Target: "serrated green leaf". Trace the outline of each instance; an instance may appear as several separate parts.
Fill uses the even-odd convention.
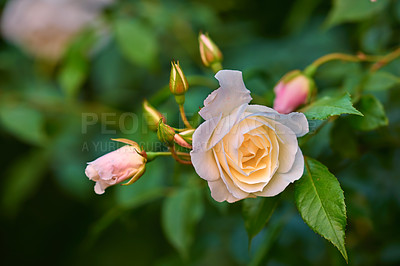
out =
[[[44,128],[45,124],[45,120],[42,113],[37,110],[25,105],[19,104],[6,104],[1,106],[0,111],[0,121],[4,128],[18,138],[29,143],[39,145],[43,144],[47,138]]]
[[[279,197],[271,197],[267,198],[259,197],[257,198],[250,198],[243,201],[242,209],[242,213],[245,223],[246,230],[249,237],[249,241],[261,231],[272,215],[277,205]]]
[[[363,115],[359,111],[352,106],[350,95],[346,93],[346,94],[340,96],[334,97],[329,97],[327,96],[320,99],[307,106],[301,110],[305,115],[308,119],[313,120],[317,119],[319,120],[323,120],[331,116],[339,115],[344,114],[348,114]]]
[[[387,126],[389,122],[387,117],[383,106],[379,100],[375,96],[371,95],[363,95],[360,99],[356,106],[364,115],[363,117],[354,117],[350,118],[350,123],[354,128],[366,131],[373,130],[382,126]]]
[[[385,8],[390,1],[388,0],[379,0],[375,2],[372,2],[368,0],[333,0],[333,8],[330,13],[326,22],[325,21],[326,26],[330,27],[344,22],[355,22],[360,21],[380,12]]]
[[[189,249],[194,239],[194,232],[195,226],[202,217],[204,210],[201,193],[201,190],[195,187],[189,188],[181,188],[165,200],[162,209],[162,221],[163,229],[167,238],[174,247],[176,248],[183,258],[188,258],[189,254]]]
[[[303,177],[295,183],[295,199],[297,207],[303,219],[311,229],[331,242],[342,254],[346,261],[348,261],[347,251],[346,253],[344,238],[345,238],[346,214],[346,208],[344,200],[344,195],[339,183],[335,176],[321,163],[313,159],[305,157],[305,171]]]
[[[391,88],[396,85],[400,84],[400,78],[390,73],[383,71],[377,71],[379,72],[372,73],[368,78],[364,86],[364,90],[369,91],[380,91],[387,90]]]
[[[143,23],[137,20],[124,19],[120,19],[115,22],[114,27],[117,42],[122,52],[126,58],[135,64],[144,66],[149,67],[154,63],[158,52],[157,40],[153,30],[147,26]]]

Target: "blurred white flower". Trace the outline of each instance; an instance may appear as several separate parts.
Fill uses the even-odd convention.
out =
[[[95,22],[103,8],[114,0],[10,0],[7,4],[3,12],[2,21],[2,34],[8,40],[19,46],[30,54],[43,59],[54,61],[60,59],[71,41],[82,30]]]

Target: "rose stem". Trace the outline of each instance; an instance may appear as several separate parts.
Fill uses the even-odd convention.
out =
[[[184,108],[183,104],[181,104],[179,105],[179,109],[181,116],[181,117],[184,123],[187,128],[192,129],[192,127],[187,119]]]

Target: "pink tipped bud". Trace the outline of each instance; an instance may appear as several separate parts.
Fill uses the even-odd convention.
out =
[[[151,130],[156,132],[158,128],[158,125],[161,118],[163,122],[166,123],[166,118],[145,99],[143,102],[142,106],[143,108],[143,113],[148,126],[150,129]]]
[[[160,119],[157,132],[158,139],[162,142],[169,146],[169,147],[173,145],[174,139],[175,131],[173,128],[166,124]]]
[[[186,148],[191,149],[192,149],[192,136],[195,130],[193,129],[191,129],[174,135],[174,142],[179,145]]]
[[[199,45],[200,53],[203,64],[207,67],[211,66],[215,63],[221,63],[223,57],[221,52],[217,45],[215,44],[207,34],[200,33],[199,38]]]
[[[298,71],[293,71],[284,76],[278,83],[275,87],[274,91],[276,95],[274,102],[273,108],[280,113],[285,114],[289,113],[293,111],[301,105],[306,103],[313,88],[313,81],[309,78]]]
[[[179,63],[179,61],[176,62],[172,61],[171,64],[170,81],[169,86],[170,90],[173,95],[178,96],[185,94],[189,87],[188,82],[185,76]]]
[[[135,145],[127,145],[107,154],[106,154],[92,162],[89,162],[86,168],[85,173],[89,179],[96,182],[94,189],[96,194],[103,194],[106,188],[113,185],[118,184],[127,180],[130,179],[126,184],[131,184],[139,179],[143,174],[145,170],[146,158],[140,154],[141,148],[135,143]]]

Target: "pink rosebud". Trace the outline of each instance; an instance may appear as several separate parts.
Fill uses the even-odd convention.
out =
[[[215,63],[221,63],[223,57],[222,53],[218,47],[211,39],[208,35],[206,32],[206,34],[200,33],[199,36],[199,46],[201,59],[203,63],[206,67],[208,67]]]
[[[181,135],[177,134],[175,134],[174,137],[174,142],[182,147],[189,148],[187,149],[192,149],[192,145],[191,145],[187,142],[185,140]]]
[[[92,162],[89,162],[86,168],[85,173],[89,179],[96,182],[94,189],[96,194],[103,194],[107,187],[120,183],[129,179],[132,179],[124,185],[131,184],[139,179],[143,174],[145,170],[146,158],[140,154],[140,148],[137,144],[133,146],[127,145],[122,147],[99,158]]]
[[[276,95],[274,102],[273,108],[280,113],[285,114],[289,113],[295,110],[299,106],[306,103],[312,88],[312,82],[309,78],[297,71],[289,73],[281,79],[281,81],[275,86],[274,91]]]

